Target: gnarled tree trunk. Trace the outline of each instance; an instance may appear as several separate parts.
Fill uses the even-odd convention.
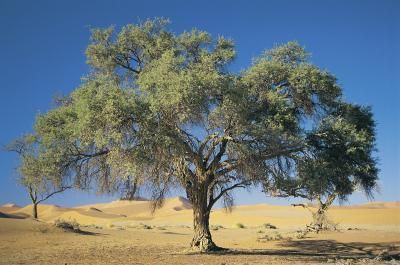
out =
[[[210,209],[208,208],[207,191],[206,187],[203,186],[195,192],[191,192],[190,200],[191,200],[193,207],[193,219],[194,235],[190,245],[191,249],[194,250],[204,252],[216,250],[220,250],[221,248],[216,246],[212,239],[212,236],[209,229],[209,225]]]
[[[327,211],[332,204],[336,198],[336,194],[330,194],[324,203],[321,199],[322,198],[318,198],[318,207],[317,211],[313,214],[313,224],[315,227],[317,233],[322,230],[329,230],[331,225],[328,220]]]

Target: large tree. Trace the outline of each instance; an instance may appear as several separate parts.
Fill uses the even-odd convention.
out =
[[[32,217],[36,219],[38,218],[38,205],[55,195],[73,187],[69,181],[70,179],[67,173],[60,165],[60,160],[56,160],[42,155],[45,153],[40,151],[40,143],[37,136],[33,135],[27,135],[13,141],[6,147],[8,151],[16,152],[19,156],[20,162],[18,170],[18,181],[27,191],[32,202]]]
[[[369,199],[373,197],[373,191],[377,188],[378,172],[374,155],[375,147],[375,125],[370,108],[356,105],[342,103],[328,113],[316,127],[308,133],[304,155],[298,158],[295,174],[278,174],[273,185],[268,184],[265,188],[277,197],[299,197],[318,202],[313,217],[312,228],[317,231],[330,228],[327,216],[327,212],[329,208],[336,199],[343,201],[356,190],[363,191]]]
[[[89,185],[93,179],[101,191],[110,191],[113,183],[131,176],[139,176],[152,188],[155,206],[160,206],[168,189],[179,187],[184,189],[193,206],[194,235],[190,245],[195,250],[206,251],[218,249],[213,241],[209,228],[209,220],[211,209],[220,198],[228,208],[233,204],[231,190],[259,183],[276,175],[271,172],[284,161],[295,163],[305,148],[306,130],[308,124],[317,121],[319,116],[340,101],[341,91],[334,76],[309,62],[308,55],[301,46],[293,42],[266,51],[246,69],[239,73],[229,72],[229,64],[235,59],[234,41],[221,37],[214,39],[206,31],[194,30],[177,35],[168,30],[166,19],[155,19],[136,25],[128,25],[116,34],[113,28],[93,30],[91,41],[86,51],[87,59],[92,71],[79,88],[73,91],[62,105],[37,118],[36,129],[48,151],[56,156],[69,157],[64,166],[75,172],[76,182],[82,185]]]

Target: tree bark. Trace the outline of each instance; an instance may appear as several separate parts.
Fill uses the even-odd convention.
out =
[[[133,181],[133,183],[131,183],[131,179],[129,177],[126,181],[125,186],[125,195],[120,199],[123,200],[127,200],[131,201],[134,200],[138,189],[138,180],[135,178]]]
[[[37,219],[38,217],[37,205],[39,205],[37,203],[33,203],[33,216],[32,214],[33,218]]]
[[[317,233],[321,230],[328,230],[329,228],[329,223],[327,215],[327,211],[334,201],[336,197],[334,194],[330,194],[327,198],[325,202],[323,202],[319,197],[318,200],[318,209],[313,216],[314,222],[315,227],[316,225],[316,229]]]
[[[316,229],[317,233],[322,230],[325,230],[326,222],[327,222],[326,217],[326,213],[324,205],[325,204],[319,203],[318,209],[316,213],[315,212],[314,220],[314,224],[316,227]]]
[[[29,194],[30,197],[33,205],[32,212],[32,214],[33,218],[37,219],[38,217],[37,205],[38,205],[37,192],[31,187],[33,186],[29,186],[28,188]]]
[[[212,239],[212,236],[209,229],[209,224],[210,210],[208,210],[207,195],[207,188],[203,186],[194,192],[193,191],[191,196],[193,208],[193,221],[194,233],[193,238],[190,245],[191,249],[196,251],[205,252],[219,250],[222,248],[216,246]]]

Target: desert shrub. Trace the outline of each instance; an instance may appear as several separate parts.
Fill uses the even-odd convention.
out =
[[[210,226],[211,230],[217,231],[217,230],[225,228],[221,225],[212,225]]]
[[[153,227],[149,225],[141,223],[140,224],[135,226],[135,228],[140,229],[147,229],[145,230],[149,229],[152,229]]]
[[[277,227],[276,226],[269,223],[265,223],[267,224],[263,224],[264,228],[267,229],[277,229]]]
[[[78,222],[75,221],[77,220],[72,220],[56,219],[54,222],[55,227],[60,228],[64,230],[75,232],[80,232],[80,226]]]
[[[264,234],[266,235],[257,238],[257,241],[260,242],[277,241],[284,240],[291,240],[291,238],[289,237],[285,238],[279,233],[275,233],[271,235],[267,234]]]
[[[243,229],[247,227],[245,225],[241,223],[238,223],[235,225],[236,228]]]
[[[91,224],[87,225],[80,225],[80,227],[88,228],[99,229],[103,229],[103,227],[101,226],[99,226],[95,224]]]
[[[258,230],[257,233],[266,233],[262,230]]]
[[[296,232],[296,238],[298,239],[302,239],[306,238],[306,234],[307,235],[309,231],[307,230],[300,230]]]
[[[141,223],[139,224],[130,224],[126,226],[127,228],[142,229],[152,229],[153,227],[149,225]],[[165,230],[165,228],[163,229],[162,227],[158,227],[158,229],[163,230]]]

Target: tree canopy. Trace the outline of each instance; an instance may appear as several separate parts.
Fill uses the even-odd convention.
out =
[[[44,155],[45,153],[40,150],[40,145],[38,137],[34,135],[25,135],[25,136],[15,140],[9,144],[6,148],[9,151],[16,152],[19,156],[20,160],[18,181],[21,186],[25,187],[33,204],[33,217],[38,219],[37,205],[56,194],[64,191],[73,187],[70,182],[71,180],[68,175],[68,170],[63,170],[58,160]]]
[[[93,30],[91,41],[86,51],[87,61],[92,70],[80,86],[61,102],[60,106],[38,117],[35,128],[41,140],[45,156],[58,158],[64,168],[74,173],[76,183],[82,187],[89,186],[93,180],[102,192],[111,192],[117,184],[129,177],[139,178],[150,186],[156,207],[160,205],[169,188],[182,187],[193,205],[195,234],[190,246],[203,251],[215,249],[208,226],[209,216],[212,206],[221,198],[228,208],[234,203],[231,191],[236,188],[257,184],[272,185],[293,169],[306,168],[307,164],[303,158],[310,142],[318,149],[317,142],[323,143],[324,139],[312,139],[309,127],[324,129],[330,116],[339,116],[333,110],[342,103],[341,89],[332,74],[310,63],[308,53],[297,42],[290,42],[266,51],[247,68],[239,73],[229,72],[229,65],[236,56],[234,41],[223,37],[213,38],[209,33],[195,29],[177,35],[168,29],[168,19],[154,19],[135,25],[126,25],[117,34],[113,28]]]
[[[369,197],[373,196],[372,191],[377,188],[378,170],[376,166],[376,160],[372,153],[375,151],[375,126],[370,108],[357,105],[342,104],[323,118],[318,127],[311,131],[308,135],[306,140],[307,146],[305,153],[298,162],[296,177],[287,176],[282,178],[276,178],[277,182],[274,187],[280,196],[294,196],[306,198],[313,200],[328,197],[338,198],[344,200],[357,189],[361,190]]]
[[[298,159],[295,175],[281,174],[276,176],[274,185],[267,184],[265,188],[276,196],[287,197],[291,196],[305,198],[312,201],[317,201],[318,207],[315,213],[313,213],[314,220],[312,225],[315,225],[317,230],[328,228],[328,223],[326,212],[335,199],[344,200],[356,190],[362,190],[368,198],[373,198],[373,191],[377,189],[378,172],[376,159],[373,154],[375,150],[375,125],[370,108],[357,105],[342,103],[325,116],[317,127],[308,133],[304,155]]]

